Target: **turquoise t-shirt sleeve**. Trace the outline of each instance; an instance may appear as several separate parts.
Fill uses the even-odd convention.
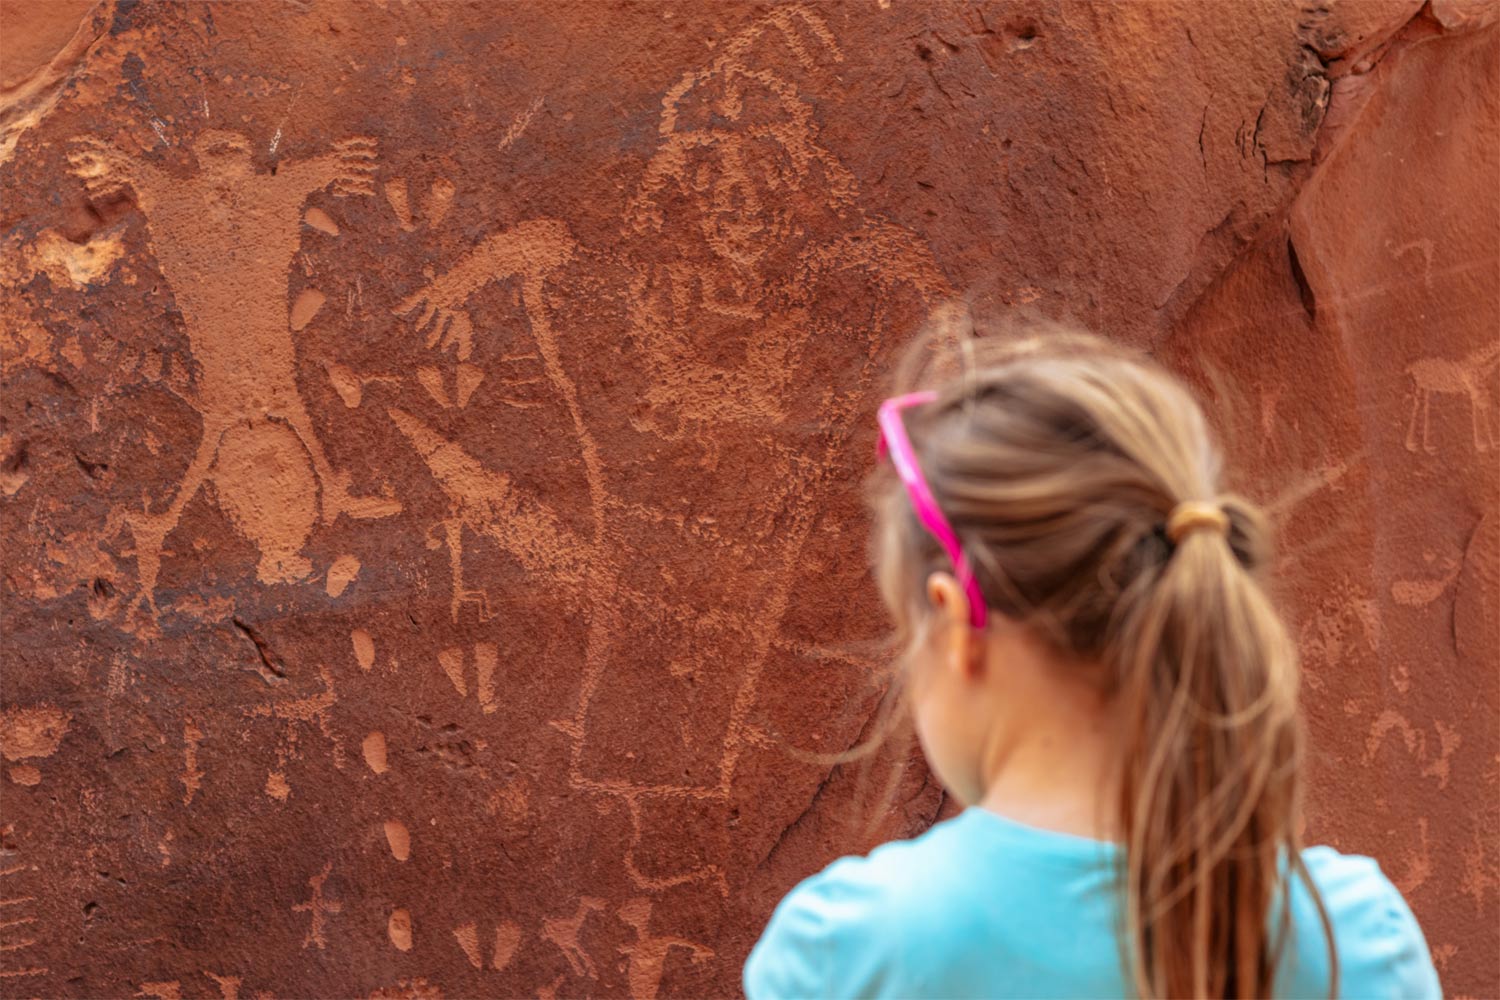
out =
[[[885,888],[864,875],[867,862],[862,858],[845,858],[799,884],[780,902],[743,968],[743,983],[748,1000],[793,1000],[864,995],[881,985],[888,949],[881,946],[881,914]]]
[[[826,993],[826,964],[831,948],[831,929],[825,909],[805,882],[782,900],[744,966],[743,982],[747,1000],[786,1000],[790,998],[823,997]]]
[[[1379,955],[1390,974],[1390,997],[1407,1000],[1441,1000],[1442,990],[1424,935],[1414,915],[1398,890],[1382,876],[1386,891],[1384,904],[1385,916],[1367,944],[1371,951]],[[1346,989],[1345,995],[1353,998],[1358,995]]]
[[[1422,930],[1405,899],[1372,858],[1355,855],[1342,855],[1320,846],[1303,852],[1334,922],[1341,975],[1339,994],[1347,1000],[1427,1000],[1442,997],[1440,983]],[[1327,969],[1321,940],[1315,944],[1320,985],[1317,995],[1326,996]],[[1303,918],[1310,938],[1320,939],[1311,903],[1303,899]],[[1310,992],[1308,985],[1289,991],[1293,995]]]

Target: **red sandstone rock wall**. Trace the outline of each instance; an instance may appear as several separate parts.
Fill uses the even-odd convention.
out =
[[[953,293],[1065,315],[1157,351],[1219,398],[1234,458],[1285,525],[1284,575],[1304,654],[1314,742],[1313,837],[1380,857],[1421,916],[1451,995],[1500,994],[1497,625],[1500,271],[1499,38],[1491,3],[1376,2],[933,5],[888,0],[811,5],[25,3],[3,0],[0,132],[4,382],[0,501],[4,530],[0,993],[9,996],[732,995],[743,957],[779,893],[833,856],[923,828],[944,808],[940,793],[899,741],[868,774],[825,762],[874,728],[883,619],[867,579],[857,486],[873,448],[870,417],[892,349]],[[890,774],[896,806],[863,825]]]

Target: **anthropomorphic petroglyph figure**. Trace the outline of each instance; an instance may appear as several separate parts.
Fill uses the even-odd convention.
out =
[[[627,207],[624,257],[633,276],[625,298],[644,405],[629,417],[634,429],[653,435],[633,461],[662,470],[660,477],[606,477],[619,522],[654,513],[652,526],[631,525],[619,534],[647,542],[619,560],[656,562],[672,570],[648,582],[644,605],[693,604],[692,621],[726,620],[716,635],[691,635],[675,653],[642,659],[639,650],[617,646],[595,689],[586,688],[579,716],[637,718],[646,701],[681,698],[691,705],[698,687],[681,661],[730,664],[733,697],[694,705],[692,731],[650,721],[640,731],[642,750],[627,756],[606,748],[620,734],[580,723],[581,779],[607,784],[698,785],[728,795],[761,665],[778,627],[788,576],[820,507],[838,479],[854,423],[874,407],[868,395],[891,346],[948,290],[929,250],[916,235],[863,212],[855,177],[821,142],[813,109],[790,76],[772,68],[786,52],[810,74],[842,58],[832,34],[813,10],[784,6],[726,42],[709,66],[686,74],[664,97],[658,145]],[[654,485],[673,475],[690,477],[693,489],[665,496]],[[699,575],[684,586],[681,573],[731,564],[734,572]],[[758,624],[752,631],[726,624],[738,616]]]
[[[134,536],[142,600],[155,609],[154,594],[164,543],[187,504],[205,482],[214,484],[220,507],[259,550],[258,578],[265,583],[304,579],[313,569],[301,550],[314,524],[345,514],[358,518],[384,517],[401,510],[398,500],[351,494],[349,473],[332,467],[298,390],[288,294],[289,271],[299,248],[303,206],[310,195],[329,186],[337,196],[372,194],[375,141],[356,137],[338,142],[329,154],[303,161],[282,162],[275,172],[256,172],[243,134],[208,129],[193,144],[199,170],[185,179],[170,175],[95,139],[80,139],[68,160],[93,194],[131,187],[147,220],[154,252],[180,309],[199,374],[187,401],[199,411],[204,425],[198,449],[166,507],[131,515],[127,520]]]
[[[303,940],[302,947],[306,949],[314,944],[322,951],[327,945],[325,930],[327,916],[339,914],[342,910],[342,902],[326,899],[324,895],[324,885],[331,874],[332,862],[325,864],[318,874],[309,878],[308,883],[311,893],[308,899],[291,907],[293,913],[306,912],[309,919],[309,928]]]
[[[1418,449],[1418,420],[1421,425],[1420,448],[1431,454],[1436,450],[1430,439],[1430,418],[1431,400],[1434,395],[1465,395],[1469,404],[1475,450],[1481,453],[1500,442],[1500,431],[1495,425],[1487,383],[1500,367],[1500,342],[1479,349],[1459,361],[1433,357],[1419,360],[1407,366],[1406,373],[1412,379],[1414,398],[1405,445],[1410,452]]]
[[[858,186],[847,168],[818,143],[812,109],[790,81],[753,62],[757,46],[781,42],[806,68],[842,58],[831,34],[816,15],[792,6],[772,14],[733,39],[709,67],[686,74],[664,98],[658,145],[627,212],[632,233],[665,249],[639,269],[631,289],[631,320],[654,376],[645,396],[657,418],[645,418],[652,428],[675,438],[712,421],[782,419],[802,349],[811,334],[778,299],[775,277],[803,279],[801,258],[827,233],[860,225],[854,201]]]
[[[569,779],[575,789],[625,801],[636,828],[667,799],[728,802],[759,674],[785,607],[789,575],[827,491],[838,479],[854,422],[873,408],[869,394],[888,347],[948,291],[929,251],[916,235],[862,212],[853,175],[819,142],[813,110],[790,80],[768,69],[767,47],[785,47],[809,73],[840,57],[830,32],[814,12],[782,7],[722,46],[714,63],[686,75],[664,98],[659,145],[630,201],[621,245],[592,254],[624,277],[629,333],[618,363],[638,407],[593,407],[585,424],[574,379],[564,367],[543,285],[580,256],[560,222],[524,221],[489,238],[397,307],[425,332],[428,345],[467,360],[476,334],[465,304],[486,282],[520,278],[521,300],[552,388],[573,423],[556,431],[576,439],[590,494],[594,532],[571,531],[549,497],[529,493],[410,411],[388,411],[453,502],[445,527],[453,571],[453,611],[484,598],[462,582],[462,530],[487,536],[556,588],[560,601],[587,606],[589,623],[577,711],[551,723],[573,741]],[[635,884],[648,893],[695,880],[728,892],[721,870],[702,862],[686,834],[680,858],[654,849],[650,868],[632,849],[624,867]],[[696,683],[697,666],[708,659],[732,666],[710,684]],[[610,421],[611,446],[637,450],[599,455],[600,423]],[[693,488],[663,495],[660,483],[684,481]],[[620,643],[647,630],[662,642]]]

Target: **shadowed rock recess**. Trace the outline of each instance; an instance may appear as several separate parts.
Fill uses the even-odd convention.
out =
[[[0,307],[4,643],[0,743],[0,994],[196,998],[735,995],[742,960],[780,894],[833,857],[923,829],[950,810],[907,739],[890,741],[869,768],[828,762],[879,727],[885,621],[866,571],[859,484],[874,455],[873,412],[895,349],[951,296],[1067,317],[1153,351],[1214,399],[1243,489],[1271,506],[1282,526],[1281,580],[1305,662],[1312,754],[1310,839],[1377,856],[1420,915],[1450,996],[1500,996],[1500,673],[1500,306],[1500,32],[1493,3],[1405,0],[1129,4],[848,2],[808,4],[4,2],[0,114]]]

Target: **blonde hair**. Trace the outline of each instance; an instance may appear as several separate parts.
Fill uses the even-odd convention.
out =
[[[1111,805],[1125,844],[1119,874],[1123,896],[1122,961],[1140,996],[1269,996],[1288,932],[1288,871],[1305,882],[1320,914],[1337,985],[1332,933],[1324,904],[1301,859],[1302,736],[1296,651],[1263,582],[1270,555],[1270,525],[1252,503],[1221,490],[1221,461],[1199,406],[1184,386],[1146,357],[1095,337],[1036,323],[1022,336],[976,336],[969,324],[948,322],[917,340],[898,371],[896,392],[935,388],[938,399],[906,411],[906,425],[921,468],[972,564],[989,608],[1035,630],[1068,664],[1088,664],[1094,683],[1117,704],[1121,730],[1119,799]],[[877,582],[897,625],[896,642],[911,651],[932,623],[924,585],[929,572],[952,569],[939,546],[920,525],[898,480],[882,469],[870,484],[875,520],[872,548]],[[1173,510],[1192,509],[1195,530],[1167,530]],[[1273,935],[1270,918],[1275,907],[1281,914]],[[1204,505],[1223,514],[1216,524]]]

